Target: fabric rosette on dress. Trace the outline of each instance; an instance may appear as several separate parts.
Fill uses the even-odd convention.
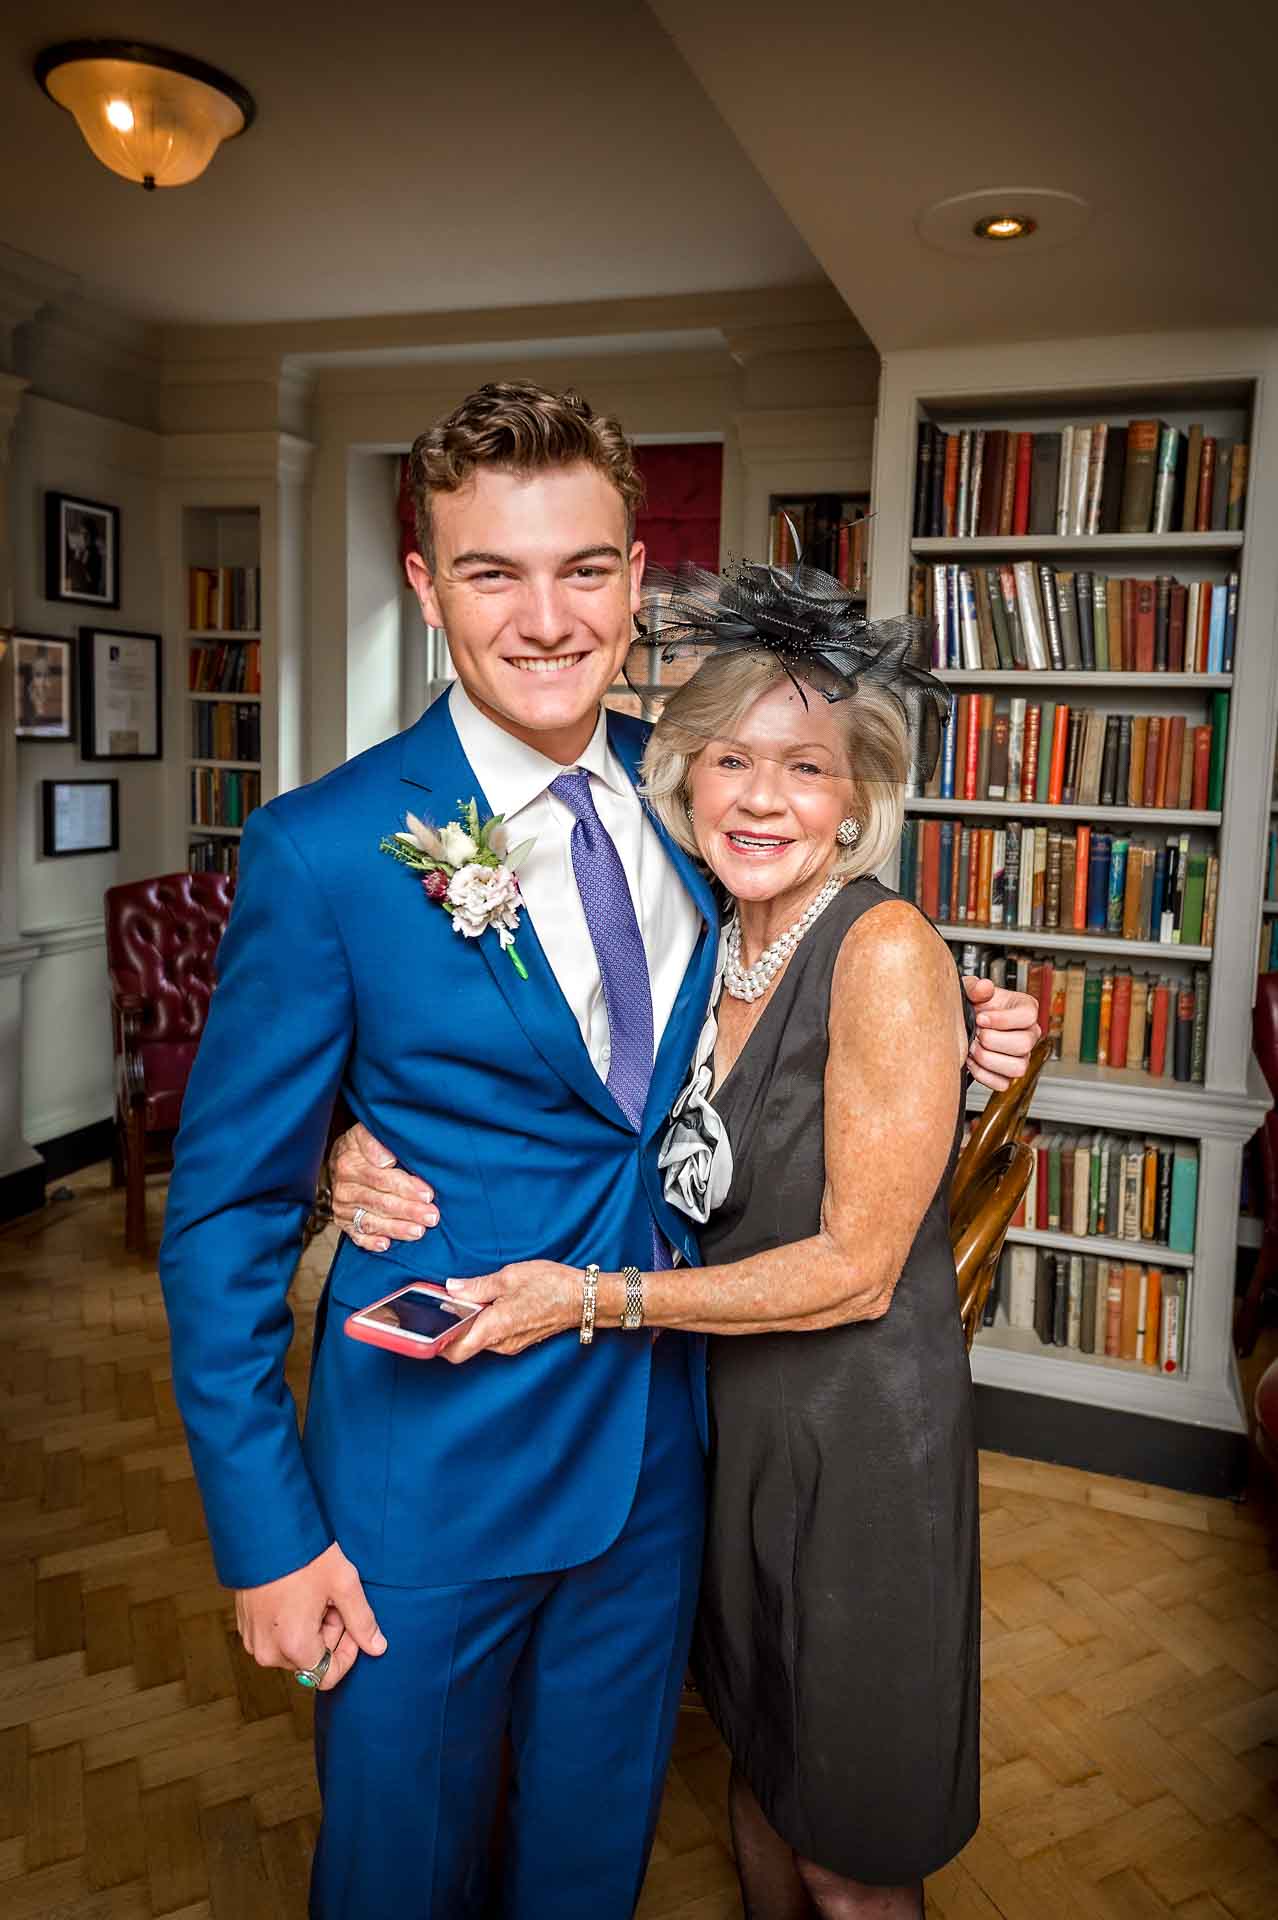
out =
[[[725,1128],[709,1098],[714,1078],[714,1052],[717,1039],[717,1013],[727,956],[727,931],[720,935],[715,981],[708,1010],[698,1041],[689,1078],[672,1106],[671,1119],[659,1156],[665,1195],[670,1204],[702,1225],[728,1196],[733,1168],[731,1148]]]

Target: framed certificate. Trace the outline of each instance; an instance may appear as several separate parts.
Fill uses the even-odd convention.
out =
[[[93,780],[42,780],[43,852],[45,857],[62,857],[119,850],[119,784],[117,779]]]
[[[161,639],[157,634],[129,633],[84,627],[80,634],[81,757],[86,760],[158,760],[162,753],[161,716]]]

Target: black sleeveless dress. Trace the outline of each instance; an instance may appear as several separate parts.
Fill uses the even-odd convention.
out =
[[[709,1710],[774,1829],[799,1853],[832,1871],[869,1883],[900,1884],[937,1870],[960,1850],[979,1824],[979,1579],[978,1490],[970,1372],[958,1312],[946,1199],[961,1132],[961,1101],[948,1167],[923,1219],[885,1317],[818,1332],[713,1337],[708,1344],[712,1448],[706,1560],[692,1671]],[[728,1199],[700,1234],[706,1264],[725,1263],[816,1234],[824,1184],[824,1093],[831,981],[843,937],[859,915],[896,896],[869,878],[848,883],[800,944],[738,1060],[712,1099],[731,1140],[734,1168]]]

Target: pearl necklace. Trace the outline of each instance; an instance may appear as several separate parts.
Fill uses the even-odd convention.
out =
[[[741,932],[739,914],[733,915],[728,931],[724,984],[733,998],[751,1003],[762,997],[806,933],[839,893],[844,883],[843,876],[831,875],[799,919],[762,953],[757,961],[747,969],[741,965]]]

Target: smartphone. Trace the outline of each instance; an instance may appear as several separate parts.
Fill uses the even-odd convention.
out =
[[[412,1358],[429,1358],[439,1353],[482,1308],[482,1304],[468,1301],[435,1284],[422,1281],[407,1286],[349,1315],[343,1327],[348,1336]]]

